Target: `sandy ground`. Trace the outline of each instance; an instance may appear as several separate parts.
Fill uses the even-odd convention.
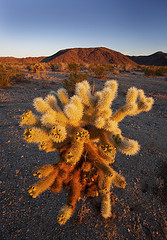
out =
[[[167,109],[167,81],[166,77],[147,78],[140,73],[124,73],[117,76],[109,76],[112,78],[117,79],[120,85],[118,98],[113,102],[113,109],[116,109],[123,104],[126,91],[129,87],[133,86],[144,89],[147,96],[152,96],[155,101],[153,109],[147,113],[142,113],[134,117],[127,117],[120,125],[124,135],[132,139],[138,140],[141,146],[140,152],[135,156],[128,157],[118,152],[113,166],[115,170],[119,171],[126,178],[127,184],[126,189],[120,189],[115,186],[112,190],[112,195],[116,201],[113,205],[113,217],[106,220],[101,217],[100,212],[100,205],[101,201],[99,197],[95,198],[83,199],[78,202],[74,215],[64,226],[60,226],[57,222],[56,218],[60,209],[66,202],[67,196],[67,192],[64,191],[57,195],[49,191],[45,192],[35,199],[31,198],[28,192],[29,185],[33,184],[37,180],[33,175],[34,171],[39,167],[45,164],[54,163],[57,157],[57,153],[46,153],[43,151],[39,151],[37,145],[29,144],[23,140],[23,130],[19,125],[19,121],[22,114],[29,109],[33,110],[32,102],[35,97],[46,96],[50,90],[56,90],[62,86],[62,80],[64,76],[60,74],[52,81],[32,80],[30,83],[26,82],[11,86],[5,90],[0,89],[0,110],[1,114],[0,127],[0,152],[1,156],[0,169],[0,240],[24,239],[41,240],[72,240],[98,239],[107,240],[107,239],[132,240],[140,239],[147,240],[161,240],[165,239],[167,215],[166,206],[167,192],[166,188],[167,184],[167,146],[166,141],[167,133],[165,112]],[[104,81],[95,79],[96,89],[102,89]]]

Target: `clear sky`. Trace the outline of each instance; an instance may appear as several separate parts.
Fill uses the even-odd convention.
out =
[[[167,52],[167,0],[0,0],[0,56],[28,57],[29,56],[48,56],[53,54],[62,49],[80,47],[106,47],[124,54],[133,55],[148,55],[158,51]]]

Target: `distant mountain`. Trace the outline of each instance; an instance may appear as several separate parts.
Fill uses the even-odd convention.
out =
[[[67,49],[61,50],[54,54],[50,56],[46,57],[42,56],[43,57],[28,57],[24,58],[6,57],[0,57],[0,63],[12,63],[29,64],[33,64],[41,62],[52,63],[60,63],[58,62],[71,63],[73,62],[78,63],[85,63],[92,64],[90,63],[105,64],[127,65],[129,65],[136,66],[137,64],[144,65],[166,66],[167,66],[167,53],[162,52],[160,51],[148,56],[128,56],[116,51],[103,47],[97,47],[93,48],[77,48]]]
[[[122,54],[119,52],[103,47],[98,47],[94,48],[75,48],[62,50],[51,56],[45,58],[40,62],[52,63],[56,63],[60,62],[69,63],[73,62],[78,63],[86,63],[90,64],[93,63],[104,64],[129,65],[133,66],[137,64],[135,63],[126,56]]]
[[[159,51],[151,55],[145,56],[128,56],[130,59],[138,64],[143,65],[148,65],[163,66],[167,66],[167,53],[166,53]]]
[[[40,62],[41,60],[45,58],[46,57],[29,57],[23,58],[7,57],[0,57],[0,63],[13,63],[28,64],[32,64]]]

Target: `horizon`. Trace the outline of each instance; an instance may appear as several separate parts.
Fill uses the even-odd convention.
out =
[[[73,49],[75,49],[75,47],[74,48],[67,48],[61,49],[54,53],[53,54],[44,56],[45,55],[41,56],[43,55],[39,56],[28,56],[22,57],[8,56],[0,56],[0,58],[3,57],[9,58],[7,57],[12,58],[20,58],[18,59],[27,58],[36,58],[45,57],[43,58],[48,57],[49,57],[56,54],[57,53],[62,50],[70,49],[68,50]],[[160,50],[159,51],[145,55],[130,55],[133,56],[147,56],[160,52],[167,54],[167,53],[164,52]],[[102,47],[85,47],[88,48],[102,48]],[[109,49],[110,48],[108,48],[103,46],[104,49],[105,48]],[[112,50],[118,52],[118,51],[111,49],[109,50]],[[125,55],[127,55],[121,52],[120,53]],[[76,47],[77,48],[83,48],[81,47]]]
[[[156,0],[149,1],[118,0],[90,0],[86,0],[83,2],[76,0],[66,1],[68,0],[43,0],[39,1],[29,0],[29,2],[24,2],[20,0],[1,0],[0,19],[1,38],[0,39],[0,57],[14,57],[18,58],[51,56],[59,51],[64,49],[75,48],[105,47],[121,53],[125,55],[134,56],[150,55],[160,51],[167,53],[167,31],[165,31],[167,23],[166,14],[167,16],[167,1],[163,0],[156,1]]]

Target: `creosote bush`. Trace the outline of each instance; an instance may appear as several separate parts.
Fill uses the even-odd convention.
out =
[[[38,72],[46,70],[46,66],[48,66],[44,63],[37,63],[33,64],[27,65],[27,70],[33,73],[38,73]]]
[[[54,63],[56,64],[52,63],[50,65],[50,69],[54,72],[66,72],[68,68],[68,64],[66,63],[61,62],[59,63]]]
[[[70,95],[74,93],[75,89],[76,82],[77,83],[84,81],[82,80],[86,80],[88,79],[88,75],[85,73],[71,73],[68,75],[68,79],[64,79],[63,82],[63,86],[66,90],[67,88],[67,90]]]
[[[142,66],[141,69],[144,73],[146,76],[163,76],[167,75],[167,67],[165,66]]]
[[[76,72],[80,71],[80,65],[74,62],[73,63],[69,63],[68,66],[69,71],[74,73],[78,73]]]
[[[25,74],[21,72],[20,71],[18,68],[13,68],[8,66],[2,65],[0,65],[0,84],[1,88],[5,89],[9,84],[14,83],[18,83],[24,80],[25,78]]]
[[[106,78],[106,76],[111,69],[110,65],[103,65],[99,64],[101,65],[97,64],[91,64],[89,67],[89,72],[94,74],[97,78]]]
[[[10,81],[11,74],[11,70],[7,70],[4,66],[5,65],[0,65],[0,84],[1,88],[5,88],[9,85]]]
[[[101,198],[101,213],[104,218],[111,218],[111,210],[110,189],[113,184],[118,187],[125,188],[126,184],[125,178],[113,169],[111,165],[115,160],[115,155],[117,150],[127,155],[133,155],[138,153],[140,147],[137,141],[124,137],[118,124],[127,116],[134,116],[144,111],[149,111],[152,107],[154,100],[150,97],[146,97],[143,90],[132,87],[127,91],[125,104],[113,113],[111,107],[113,101],[117,95],[118,83],[114,80],[106,81],[104,87],[101,91],[93,92],[87,80],[76,84],[74,96],[69,97],[66,89],[61,88],[56,92],[52,91],[44,99],[40,97],[34,99],[34,107],[39,114],[35,114],[29,110],[22,115],[21,126],[25,128],[24,135],[25,140],[29,143],[36,143],[40,149],[49,152],[57,150],[60,156],[59,160],[55,160],[55,164],[49,164],[45,165],[35,172],[34,176],[40,177],[40,181],[31,186],[29,190],[30,195],[35,198],[48,189],[52,191],[57,195],[64,187],[69,191],[66,205],[62,207],[58,215],[57,219],[60,225],[64,224],[70,219],[74,212],[77,201],[83,197],[97,197],[99,194]]]

